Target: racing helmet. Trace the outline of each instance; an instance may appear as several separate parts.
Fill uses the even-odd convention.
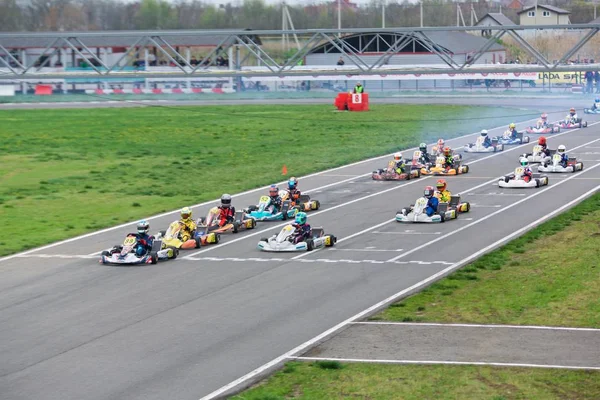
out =
[[[575,108],[571,107],[569,111],[571,115],[575,114],[576,112]]]
[[[541,117],[542,121],[546,121],[548,117],[546,113],[542,113],[544,114],[541,114]]]
[[[402,161],[402,154],[400,153],[395,153],[394,156],[394,160],[398,162],[398,161]]]
[[[509,125],[509,129],[511,129],[511,130],[516,128],[516,124],[514,123],[510,123]]]
[[[450,156],[451,154],[451,148],[447,146],[448,147],[444,147],[443,152],[444,155],[446,156]]]
[[[149,232],[149,228],[150,228],[149,224],[146,220],[142,220],[138,222],[137,227],[137,232],[140,234],[146,234]]]
[[[557,153],[562,154],[564,154],[566,151],[566,147],[563,145],[559,145],[557,149]]]
[[[520,160],[520,163],[523,168],[527,167],[529,164],[528,159],[524,157],[523,156]]]
[[[596,97],[595,100],[596,103],[599,103],[600,101],[600,97]]]
[[[231,195],[227,194],[223,194],[221,197],[221,206],[225,208],[229,208],[231,205],[232,198]]]
[[[434,192],[434,188],[431,186],[426,186],[424,190],[424,196],[429,199],[430,198],[433,196]]]
[[[427,147],[426,143],[420,143],[419,148],[420,151],[423,152],[427,152]]]
[[[546,145],[546,138],[544,136],[540,136],[542,137],[539,137],[538,142],[539,145]]]
[[[192,216],[192,210],[188,207],[183,207],[180,212],[182,220],[189,220]]]
[[[444,139],[440,138],[439,140],[438,138],[437,144],[438,148],[443,148],[443,147],[445,144]]]
[[[488,131],[484,129],[480,131],[480,133],[482,137],[486,137],[488,135]]]
[[[274,184],[270,186],[269,191],[269,195],[270,197],[274,197],[278,196],[279,192],[279,191],[278,187]]]
[[[298,212],[295,217],[295,223],[298,224],[305,224],[307,221],[307,214],[304,212]]]
[[[288,188],[291,189],[289,190],[296,189],[298,182],[297,178],[293,177],[291,177],[288,182]]]
[[[436,183],[437,190],[441,192],[445,190],[447,185],[445,180],[443,179],[439,179]]]

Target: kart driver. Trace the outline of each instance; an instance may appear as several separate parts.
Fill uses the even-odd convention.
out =
[[[541,153],[548,157],[550,156],[550,152],[547,146],[546,138],[543,136],[541,136],[538,140],[538,144],[541,148]]]
[[[591,109],[594,110],[600,110],[600,97],[596,97]]]
[[[424,197],[428,199],[427,205],[425,209],[426,214],[430,217],[437,212],[437,209],[439,204],[439,200],[434,196],[434,188],[431,186],[427,186],[424,190]]]
[[[219,226],[222,227],[225,225],[234,221],[235,213],[235,208],[231,204],[232,199],[231,195],[227,194],[223,194],[221,197],[221,203],[218,207],[219,211]]]
[[[443,149],[444,161],[443,167],[447,170],[451,168],[454,164],[454,158],[452,154],[452,151],[450,147],[446,147]]]
[[[447,190],[446,191],[447,184],[445,180],[443,179],[439,179],[436,183],[437,193],[436,191],[436,196],[439,200],[441,202],[445,203],[449,203],[451,199],[451,192]]]
[[[566,116],[565,121],[565,122],[573,124],[578,120],[578,116],[576,112],[575,108],[570,108],[569,114]]]
[[[401,174],[405,172],[405,168],[406,166],[401,153],[395,153],[394,156],[395,167],[395,171],[397,174]]]
[[[269,193],[270,201],[266,208],[269,209],[272,214],[278,213],[280,209],[281,210],[283,204],[283,200],[282,199],[279,195],[279,191],[278,187],[274,184],[272,185],[271,185],[269,189]]]
[[[433,162],[432,161],[428,152],[426,143],[422,143],[419,145],[419,149],[421,153],[420,162],[423,164],[430,164]]]
[[[295,217],[295,220],[293,225],[296,229],[294,240],[294,243],[298,243],[306,240],[310,238],[311,234],[311,226],[307,222],[307,214],[304,212],[298,212]]]
[[[301,194],[300,190],[297,187],[298,182],[297,178],[293,177],[291,177],[288,182],[288,190],[290,197],[290,198],[293,203],[293,205],[296,205]]]
[[[563,145],[559,145],[557,149],[557,154],[561,155],[561,159],[560,163],[565,169],[567,166],[568,160],[569,158],[566,152],[566,147]]]
[[[435,151],[436,156],[439,155],[441,155],[445,146],[445,143],[443,139],[441,138],[439,139],[438,140],[436,146],[436,153]]]
[[[193,235],[197,228],[196,224],[192,219],[192,210],[188,207],[183,207],[180,212],[181,218],[179,221],[182,226],[180,232],[181,238],[179,239],[183,242],[193,239]]]
[[[490,147],[492,144],[492,142],[488,135],[488,131],[484,129],[479,132],[484,139],[483,142],[483,146],[486,148]]]
[[[548,115],[546,113],[542,113],[544,114],[541,114],[542,127],[545,128],[549,127],[548,122]]]
[[[507,138],[513,140],[517,139],[518,135],[518,133],[516,129],[516,124],[514,123],[510,123],[509,126],[509,128],[507,132],[509,136]],[[506,135],[504,136],[506,137]]]
[[[533,173],[530,167],[529,168],[529,163],[527,159],[525,158],[521,158],[520,162],[523,169],[523,173],[522,178],[526,183],[530,182],[533,176]]]
[[[155,237],[148,234],[150,228],[149,224],[145,219],[137,223],[137,234],[135,234],[136,240],[136,244],[133,246],[136,256],[141,257],[152,249],[154,238]]]

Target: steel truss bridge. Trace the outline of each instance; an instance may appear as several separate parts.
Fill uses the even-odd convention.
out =
[[[568,25],[510,26],[428,27],[406,28],[292,30],[195,30],[17,33],[0,33],[0,50],[6,57],[0,57],[0,79],[89,78],[93,76],[101,78],[135,77],[146,78],[236,77],[303,76],[314,74],[336,76],[391,74],[431,74],[582,71],[600,69],[600,64],[568,64],[569,60],[600,31],[600,24],[575,24]],[[523,31],[532,31],[536,29],[547,31],[568,31],[580,33],[577,42],[556,61],[550,61],[524,38]],[[455,61],[451,52],[429,39],[429,33],[436,32],[471,32],[486,39],[480,48],[472,52],[471,56],[464,62]],[[535,60],[538,64],[476,64],[481,56],[505,36],[512,37],[517,44]],[[415,41],[440,58],[440,63],[433,65],[385,65],[386,60]],[[261,37],[282,37],[282,35],[295,35],[303,40],[286,61],[280,63],[261,44]],[[350,61],[342,68],[335,66],[298,66],[299,62],[317,46],[323,44]],[[375,61],[367,62],[361,55],[363,49],[352,45],[345,37],[358,34],[368,34],[375,40],[384,40],[388,46]],[[132,71],[125,68],[142,51],[148,52],[149,47],[154,48],[175,66],[170,68],[152,67],[140,68]],[[63,49],[69,49],[90,66],[88,71],[70,71],[63,68],[53,68],[48,65],[49,60]],[[189,49],[185,55],[179,47],[182,37],[189,38],[185,46],[194,46],[189,40],[205,43],[211,37],[213,47],[205,59],[212,59],[210,63],[195,65],[190,64]],[[118,39],[127,43],[125,52],[117,59],[109,62],[98,53],[99,43],[111,43]],[[21,60],[14,53],[15,48],[35,47],[30,43],[47,43],[40,56],[31,60]],[[214,58],[225,53],[230,56],[230,68],[216,68]],[[242,69],[242,65],[253,65],[258,67]]]

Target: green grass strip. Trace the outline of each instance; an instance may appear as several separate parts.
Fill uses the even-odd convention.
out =
[[[372,320],[458,323],[540,325],[600,328],[600,261],[599,257],[600,241],[600,194],[596,194],[572,209],[552,219],[499,249],[482,257],[451,275],[417,294],[392,305],[387,309],[371,318]]]

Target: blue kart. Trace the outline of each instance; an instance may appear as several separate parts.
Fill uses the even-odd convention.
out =
[[[244,210],[246,218],[251,218],[257,221],[273,221],[293,219],[298,210],[290,207],[291,203],[289,200],[283,200],[282,207],[278,212],[273,212],[267,208],[271,199],[267,196],[262,196],[258,205],[252,205]]]
[[[492,140],[497,139],[499,144],[508,145],[514,145],[528,143],[530,142],[530,137],[528,136],[524,136],[524,132],[518,132],[516,138],[512,138],[510,133],[511,132],[508,131],[504,132],[503,136],[498,136],[494,138],[492,138]]]

